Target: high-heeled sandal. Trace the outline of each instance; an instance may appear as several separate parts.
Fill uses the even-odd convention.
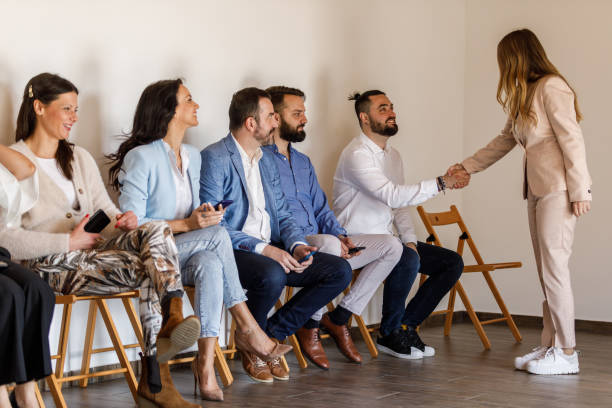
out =
[[[288,352],[292,350],[293,346],[275,342],[274,348],[270,352],[266,354],[259,352],[253,348],[248,339],[250,335],[254,333],[254,330],[250,330],[242,333],[236,330],[234,338],[237,348],[243,351],[251,353],[255,355],[261,359],[265,361],[269,361],[282,356]]]
[[[191,365],[194,377],[194,396],[198,397],[198,388],[200,393],[200,397],[205,400],[212,401],[218,401],[222,402],[224,399],[223,391],[220,388],[215,390],[207,391],[204,390],[199,387],[200,384],[199,379],[199,363],[198,359],[199,355],[197,353]]]

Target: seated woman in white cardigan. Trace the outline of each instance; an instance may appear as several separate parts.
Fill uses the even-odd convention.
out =
[[[22,406],[26,407],[38,406],[35,394],[35,381],[44,378],[52,373],[49,344],[49,330],[54,312],[55,298],[53,291],[38,275],[18,264],[11,261],[9,252],[2,247],[5,243],[0,240],[0,368],[0,407]],[[0,223],[3,228],[10,228],[20,224],[21,215],[35,204],[38,194],[38,179],[35,173],[36,166],[20,153],[0,144]],[[9,399],[6,388],[8,383],[16,383],[15,391]]]
[[[183,284],[195,286],[195,313],[200,318],[201,330],[198,346],[199,352],[192,367],[202,399],[223,400],[223,394],[216,381],[213,363],[215,342],[219,335],[223,302],[237,322],[236,340],[239,348],[257,355],[264,360],[271,360],[289,351],[292,347],[274,343],[260,328],[245,303],[246,297],[239,280],[231,241],[227,232],[219,223],[225,212],[220,204],[216,209],[209,203],[199,203],[200,155],[197,149],[183,142],[187,128],[197,126],[197,105],[180,79],[160,81],[150,85],[143,91],[136,109],[131,135],[120,146],[117,153],[109,157],[116,162],[110,170],[110,181],[120,192],[119,202],[122,211],[134,211],[141,223],[153,220],[165,220],[171,227],[177,245]]]
[[[139,227],[137,217],[131,212],[121,213],[109,198],[95,161],[88,152],[68,142],[71,129],[77,120],[78,90],[70,81],[53,74],[43,73],[32,78],[26,86],[18,116],[16,131],[17,142],[12,147],[30,159],[39,170],[40,192],[36,204],[22,216],[20,225],[0,231],[0,239],[14,257],[36,272],[57,292],[64,294],[87,295],[103,295],[138,289],[140,293],[140,319],[143,327],[145,344],[142,376],[138,390],[140,405],[198,407],[183,399],[173,385],[166,362],[178,351],[195,343],[200,329],[199,320],[194,316],[184,319],[182,312],[183,289],[179,273],[177,252],[169,226],[163,222],[150,223]],[[85,232],[84,227],[92,213],[101,208],[113,221],[100,234]]]

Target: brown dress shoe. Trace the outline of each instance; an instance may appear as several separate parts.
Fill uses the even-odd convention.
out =
[[[143,408],[199,408],[200,405],[186,401],[176,389],[171,378],[169,367],[167,363],[159,364],[161,383],[161,391],[156,393],[152,393],[149,387],[148,380],[148,366],[144,356],[141,354],[142,367],[141,376],[137,391],[138,397],[138,407]]]
[[[312,363],[325,370],[329,370],[329,362],[320,340],[318,328],[308,329],[302,327],[295,333],[299,343],[302,352]]]
[[[256,381],[266,383],[271,383],[274,379],[266,362],[261,359],[255,355],[244,351],[240,350],[242,364],[243,368],[249,377]]]
[[[327,313],[323,315],[323,316],[319,324],[328,331],[330,335],[334,340],[337,346],[344,356],[352,362],[358,363],[362,363],[362,358],[355,346],[353,342],[349,331],[346,325],[337,325],[332,322]]]
[[[182,298],[174,297],[169,300],[162,311],[163,318],[162,325],[157,337],[157,360],[161,363],[165,363],[175,356],[180,351],[192,346],[197,340],[200,334],[200,323],[198,318],[193,315],[183,319],[182,306],[183,308]]]
[[[270,372],[274,378],[274,379],[278,380],[285,381],[289,380],[290,376],[288,372],[284,369],[281,363],[281,357],[277,357],[272,360],[268,361],[267,362]]]

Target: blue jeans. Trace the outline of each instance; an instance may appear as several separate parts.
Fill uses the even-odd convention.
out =
[[[184,285],[195,286],[194,310],[201,322],[201,337],[219,337],[220,327],[223,302],[228,309],[247,299],[240,282],[233,252],[232,244],[226,229],[220,226],[211,226],[206,228],[175,235],[176,244],[178,251],[182,281]]]
[[[348,286],[352,277],[352,269],[347,261],[339,257],[322,253],[318,253],[314,255],[313,263],[301,273],[290,272],[286,274],[280,264],[274,260],[263,255],[239,250],[234,250],[235,256],[239,270],[241,282],[248,291],[248,298],[247,305],[260,326],[269,336],[281,340],[294,333],[318,310],[332,300]],[[267,314],[279,298],[285,286],[298,287],[302,288],[281,308],[268,319]]]
[[[462,274],[463,268],[463,260],[456,252],[429,244],[418,242],[417,247],[418,254],[413,250],[405,246],[400,260],[388,276],[384,284],[382,315],[380,330],[382,336],[388,335],[403,324],[408,326],[417,327],[430,315],[444,296],[455,284]],[[405,308],[404,307],[407,297],[418,272],[428,275],[428,278]]]

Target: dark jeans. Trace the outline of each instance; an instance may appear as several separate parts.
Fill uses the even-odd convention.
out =
[[[55,296],[50,286],[32,271],[10,261],[10,255],[4,248],[0,248],[0,260],[8,266],[0,266],[0,385],[15,382],[19,384],[44,378],[52,373],[49,345],[49,330],[55,306]]]
[[[301,273],[290,272],[286,274],[280,264],[272,259],[265,256],[235,249],[234,253],[242,286],[247,290],[247,305],[260,326],[271,337],[281,340],[297,331],[314,313],[333,299],[347,287],[351,280],[352,274],[351,268],[347,261],[339,257],[322,253],[313,254],[313,263]],[[302,288],[281,308],[268,319],[267,314],[279,298],[285,286],[298,287]]]
[[[459,279],[463,270],[463,260],[456,252],[429,244],[418,242],[417,247],[418,254],[408,247],[404,247],[401,259],[388,276],[385,282],[383,296],[382,318],[380,329],[381,335],[385,336],[403,324],[414,327],[420,325],[434,310],[440,301]],[[404,309],[407,297],[418,272],[428,275],[429,277]]]

